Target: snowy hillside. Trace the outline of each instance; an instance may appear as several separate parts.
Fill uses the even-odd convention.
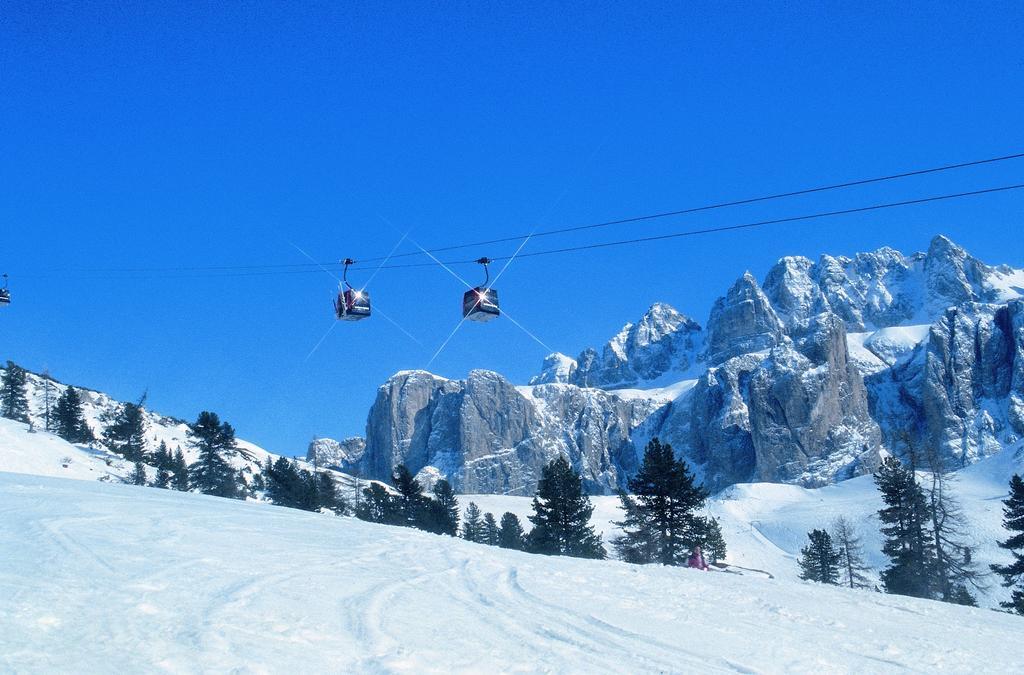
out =
[[[807,544],[807,533],[813,529],[829,529],[837,516],[845,516],[862,535],[867,562],[873,567],[873,580],[889,562],[881,551],[882,542],[877,514],[882,504],[871,476],[862,476],[835,485],[811,489],[792,485],[765,483],[738,484],[712,497],[708,503],[708,512],[719,520],[728,548],[727,562],[738,566],[762,570],[780,579],[796,582],[799,578],[798,558],[800,549]],[[967,542],[983,570],[991,563],[1007,564],[1009,557],[995,543],[1008,535],[1002,527],[1002,501],[1006,496],[1009,479],[1014,473],[1024,474],[1024,454],[1018,449],[1012,449],[957,472],[953,485],[969,524]],[[498,518],[506,511],[514,512],[524,524],[532,513],[531,499],[511,496],[479,494],[459,497],[463,510],[471,501]],[[614,523],[624,517],[617,497],[598,496],[590,498],[595,506],[592,522],[606,543],[621,532]],[[989,576],[977,594],[981,606],[997,607],[999,602],[1009,598],[1009,592],[998,584],[998,578]]]
[[[162,441],[172,452],[180,447],[188,461],[195,460],[195,454],[188,442],[188,426],[186,421],[168,416],[146,409],[144,414],[146,423],[147,451],[155,451]],[[26,376],[30,418],[36,430],[44,430],[48,396],[51,411],[68,385],[52,379],[48,380],[41,375],[29,372]],[[121,402],[104,393],[75,386],[82,399],[82,409],[86,422],[97,439],[101,440],[106,418],[116,412]],[[270,453],[250,442],[236,438],[239,451],[231,460],[236,469],[241,470],[247,479],[260,472],[263,464]],[[108,473],[120,477],[126,476],[131,470],[130,466],[111,453],[104,452],[102,442],[98,440],[88,451],[96,458],[102,458]],[[0,470],[11,470],[5,468],[4,446],[0,444]],[[29,471],[53,476],[49,470]],[[0,368],[0,376],[5,371]]]
[[[885,595],[719,573],[538,556],[491,548],[416,531],[250,503],[144,488],[0,473],[0,538],[4,552],[0,587],[0,670],[19,672],[540,672],[894,672],[902,670],[1011,673],[1024,671],[1024,657],[1017,648],[1023,619],[995,612]]]

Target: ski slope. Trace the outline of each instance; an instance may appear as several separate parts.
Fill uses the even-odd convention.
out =
[[[905,669],[954,672],[1022,672],[1024,657],[1017,647],[1024,619],[1006,614],[878,594],[719,573],[538,556],[491,548],[411,530],[245,502],[130,486],[0,472],[0,671],[29,672],[633,672],[893,672]]]
[[[865,557],[874,570],[870,576],[877,580],[878,574],[889,562],[881,552],[882,542],[877,512],[883,506],[871,475],[859,477],[821,488],[805,488],[793,485],[768,483],[736,484],[709,499],[707,512],[719,519],[728,550],[727,562],[736,565],[765,571],[780,579],[797,581],[799,577],[797,559],[801,548],[807,544],[807,533],[813,529],[830,529],[836,518],[842,515],[855,527],[862,538]],[[953,493],[958,497],[969,526],[966,539],[981,570],[986,572],[990,563],[1009,563],[1010,557],[995,544],[1009,535],[1002,527],[1002,501],[1007,495],[1009,479],[1015,472],[1024,475],[1024,453],[1018,445],[954,473],[950,483]],[[492,512],[498,520],[506,510],[519,516],[527,530],[530,526],[527,517],[532,514],[531,498],[485,494],[458,496],[463,510],[472,501],[484,512]],[[617,497],[595,496],[590,498],[595,507],[591,522],[607,544],[621,532],[615,523],[624,517]],[[1011,594],[988,574],[982,588],[973,590],[981,606],[996,607]],[[921,473],[921,483],[927,485],[928,475]]]

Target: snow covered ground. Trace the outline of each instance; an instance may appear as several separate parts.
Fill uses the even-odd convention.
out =
[[[796,562],[800,549],[807,544],[807,533],[812,529],[829,529],[837,516],[844,515],[862,534],[866,557],[877,573],[888,564],[881,552],[882,543],[877,512],[882,505],[871,476],[862,476],[835,485],[812,489],[792,485],[763,483],[734,485],[709,500],[708,511],[720,521],[729,552],[727,559],[732,564],[766,571],[780,579],[798,581],[799,570]],[[1024,475],[1024,454],[1009,447],[1006,451],[957,472],[952,484],[969,523],[969,544],[981,568],[986,571],[989,564],[1010,562],[1006,553],[997,547],[996,542],[1009,536],[1002,528],[1002,500],[1006,498],[1009,479],[1015,472]],[[498,520],[506,510],[518,515],[528,530],[527,518],[532,512],[530,498],[487,494],[459,496],[463,508],[473,501],[485,512],[492,512]],[[590,497],[596,507],[591,521],[606,543],[619,532],[614,522],[623,519],[617,496]],[[985,588],[976,592],[982,606],[995,607],[1010,595],[994,577],[988,577]]]
[[[718,573],[537,556],[491,548],[415,531],[263,505],[122,485],[0,472],[0,671],[27,672],[699,672],[891,672],[901,670],[964,672],[1023,672],[1024,656],[1017,647],[1024,619],[1000,613],[869,593]]]

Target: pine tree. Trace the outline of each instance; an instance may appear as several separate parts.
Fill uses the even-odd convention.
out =
[[[144,395],[138,403],[124,403],[120,405],[115,413],[108,418],[108,424],[103,434],[103,443],[112,451],[122,456],[129,461],[138,462],[145,459],[146,438],[145,438]]]
[[[70,443],[77,444],[87,444],[95,441],[95,436],[85,420],[81,398],[78,392],[74,387],[68,386],[57,401],[54,412],[54,426],[56,434]]]
[[[484,528],[480,509],[475,503],[470,502],[467,508],[462,527],[462,538],[468,541],[473,542],[482,543],[484,535]]]
[[[933,597],[932,576],[933,552],[925,526],[927,509],[925,496],[912,469],[903,466],[899,460],[891,456],[883,461],[874,478],[885,505],[878,513],[882,526],[881,531],[885,538],[882,551],[890,558],[890,565],[881,574],[881,580],[886,591],[890,593],[926,598]]]
[[[482,538],[481,543],[493,546],[499,545],[499,529],[498,524],[493,513],[486,512],[483,519]]]
[[[139,486],[145,486],[147,483],[147,476],[145,466],[141,461],[134,462],[134,469],[130,477],[131,484]]]
[[[840,516],[833,522],[831,534],[840,556],[839,573],[840,584],[852,588],[870,588],[871,584],[865,573],[870,569],[865,563],[861,539],[853,525],[845,517]]]
[[[173,475],[174,460],[164,441],[161,441],[160,445],[153,455],[153,463],[157,470],[156,476],[152,485],[154,487],[166,489],[170,487]]]
[[[189,430],[189,440],[199,452],[198,460],[189,467],[191,486],[206,494],[231,498],[238,497],[239,491],[236,472],[227,461],[226,455],[237,452],[233,428],[226,422],[222,423],[216,413],[203,411]]]
[[[270,467],[264,469],[266,486],[266,497],[276,505],[293,508],[303,508],[305,487],[297,465],[285,457],[279,457]]]
[[[646,446],[642,465],[637,475],[627,483],[634,496],[630,503],[622,502],[627,518],[620,525],[624,529],[626,541],[619,543],[620,555],[628,548],[627,555],[642,559],[653,554],[652,561],[667,565],[685,565],[690,552],[694,546],[703,543],[707,522],[695,513],[705,504],[708,493],[697,484],[685,461],[676,459],[671,447],[654,438]],[[653,550],[643,551],[647,546],[653,546]]]
[[[173,478],[171,484],[174,490],[183,491],[188,491],[191,484],[188,465],[184,457],[183,452],[179,445],[174,454],[172,468]]]
[[[380,483],[372,483],[363,490],[363,498],[359,503],[356,509],[356,517],[371,522],[394,525],[401,524],[403,513],[396,500]]]
[[[542,554],[604,559],[607,555],[599,537],[588,523],[594,507],[582,489],[582,481],[564,456],[560,456],[544,467],[532,505],[535,514],[529,517],[534,526],[530,536],[530,550]]]
[[[392,477],[392,483],[398,493],[398,505],[402,515],[402,524],[409,527],[419,527],[423,525],[425,516],[424,512],[427,507],[427,498],[423,493],[422,487],[405,465],[397,465],[394,470]]]
[[[424,528],[431,532],[453,536],[458,536],[460,515],[458,502],[453,489],[448,481],[441,478],[433,487],[433,499],[428,501],[426,522]]]
[[[347,508],[345,501],[337,487],[337,483],[329,471],[322,471],[315,474],[315,479],[317,486],[318,508],[326,508],[340,515],[345,515]]]
[[[498,534],[498,546],[508,549],[519,550],[524,550],[526,543],[526,537],[520,519],[514,514],[510,512],[505,512],[501,519]]]
[[[6,366],[6,370],[0,382],[0,416],[25,423],[30,423],[27,393],[27,375],[26,371],[8,359]]]
[[[838,584],[840,556],[833,545],[831,537],[827,531],[815,529],[808,534],[810,544],[801,549],[801,556],[798,562],[801,569],[800,579],[834,585]]]
[[[1010,552],[1014,561],[1008,565],[991,565],[992,571],[1003,577],[1002,585],[1008,588],[1016,586],[1012,591],[1011,599],[1000,603],[1001,606],[1018,614],[1024,615],[1024,482],[1020,475],[1015,474],[1011,479],[1009,486],[1009,495],[1003,502],[1004,528],[1014,534],[1007,539],[997,543],[1000,547]]]
[[[723,535],[719,521],[713,517],[701,518],[699,529],[701,536],[700,545],[707,561],[713,563],[726,559],[727,547]]]
[[[657,559],[658,551],[655,528],[651,525],[649,513],[640,509],[635,499],[620,489],[618,494],[620,501],[620,505],[625,515],[623,520],[614,523],[622,530],[622,534],[612,539],[611,543],[617,554],[619,559],[625,562],[636,564],[651,564]]]

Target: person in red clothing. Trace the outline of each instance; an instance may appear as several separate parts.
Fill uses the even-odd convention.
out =
[[[693,551],[688,560],[688,567],[708,571],[709,567],[702,553],[701,547],[699,545],[694,547]]]

